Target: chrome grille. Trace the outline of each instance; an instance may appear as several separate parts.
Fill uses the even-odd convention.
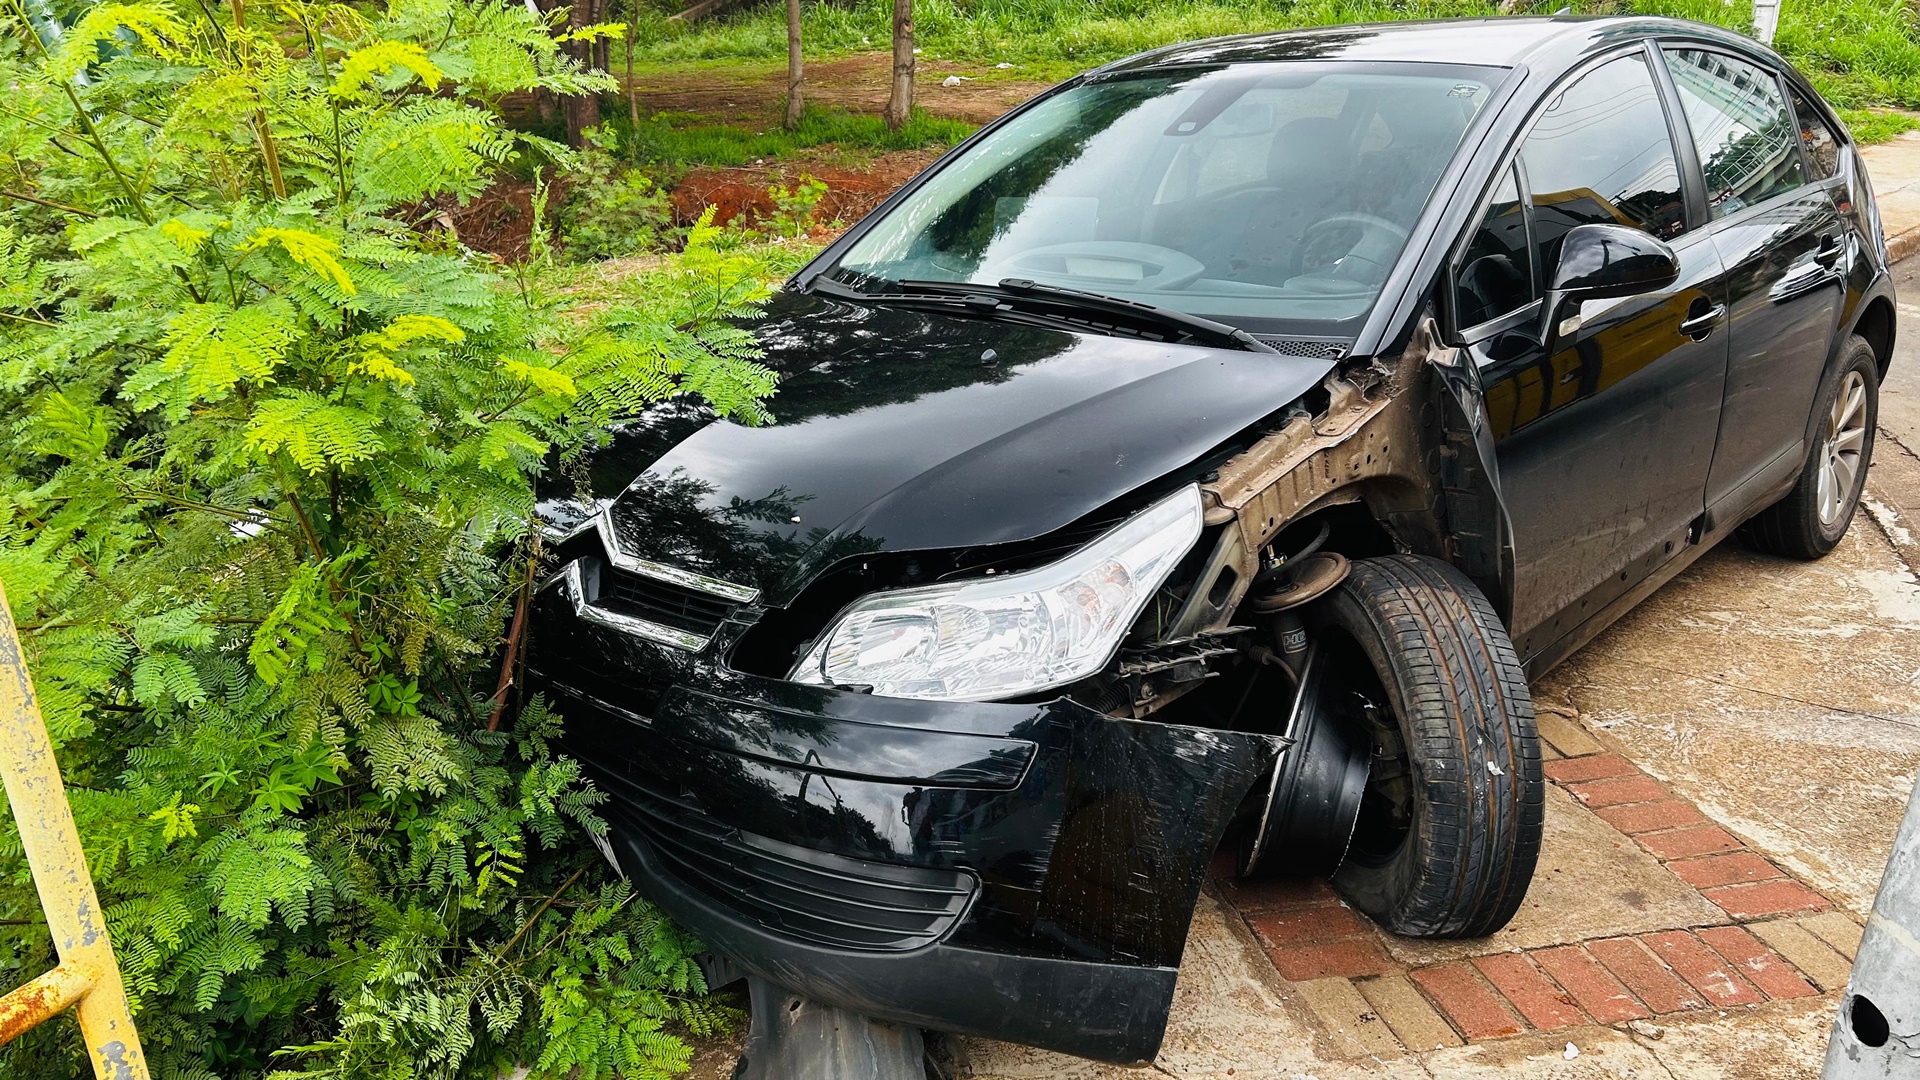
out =
[[[710,638],[736,605],[727,599],[694,590],[666,581],[610,567],[605,572],[598,602],[612,609],[662,625]]]

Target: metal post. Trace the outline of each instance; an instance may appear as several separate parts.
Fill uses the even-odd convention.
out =
[[[1753,0],[1754,37],[1761,43],[1771,45],[1777,28],[1780,11],[1781,0]]]
[[[0,774],[61,963],[53,970],[0,998],[0,1045],[74,1005],[98,1080],[148,1080],[148,1071],[125,996],[123,984],[51,746],[39,709],[4,589],[0,583]]]

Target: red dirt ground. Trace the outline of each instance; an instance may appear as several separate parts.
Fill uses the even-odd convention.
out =
[[[791,186],[803,175],[815,177],[829,186],[814,214],[815,222],[852,222],[860,218],[939,155],[939,150],[924,149],[884,153],[860,169],[803,159],[762,166],[693,170],[683,178],[671,194],[676,220],[683,224],[694,221],[708,204],[716,207],[715,222],[725,224],[744,213],[750,223],[775,210],[766,190],[775,183]]]

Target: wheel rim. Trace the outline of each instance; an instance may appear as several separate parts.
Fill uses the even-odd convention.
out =
[[[1867,386],[1863,374],[1855,370],[1848,372],[1830,411],[1825,441],[1822,446],[1818,477],[1818,502],[1820,519],[1822,526],[1832,526],[1850,511],[1867,439]]]

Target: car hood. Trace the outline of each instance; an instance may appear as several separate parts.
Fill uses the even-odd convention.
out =
[[[622,428],[591,462],[588,488],[601,504],[621,552],[760,588],[772,604],[783,604],[830,564],[871,552],[958,548],[1023,541],[1062,528],[1128,493],[1187,467],[1313,387],[1331,369],[1331,361],[1142,341],[781,292],[754,326],[779,381],[770,422],[755,427],[718,419],[706,407],[683,398],[664,403]],[[557,499],[542,501],[542,515],[562,523],[583,514]]]

